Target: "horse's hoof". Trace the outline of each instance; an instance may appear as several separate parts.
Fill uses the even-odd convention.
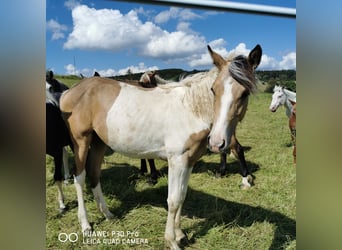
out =
[[[241,186],[239,186],[241,190],[247,190],[251,188],[251,185],[241,184],[239,185]]]
[[[105,215],[106,220],[110,220],[114,219],[114,215],[110,212],[108,211]]]
[[[153,185],[157,184],[158,180],[154,178],[149,178],[147,182],[149,183],[147,184]]]
[[[59,214],[64,214],[67,210],[67,208],[65,207],[60,207],[59,210]]]

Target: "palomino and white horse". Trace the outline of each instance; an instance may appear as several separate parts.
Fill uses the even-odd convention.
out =
[[[208,46],[209,52],[216,67],[209,71],[196,74],[191,77],[185,79],[178,84],[168,84],[149,89],[134,86],[121,82],[104,78],[94,77],[83,80],[62,95],[60,104],[63,116],[68,125],[74,145],[76,167],[75,184],[78,200],[78,217],[83,231],[90,231],[91,227],[88,221],[83,194],[86,172],[90,180],[90,185],[99,209],[107,219],[114,217],[106,205],[103,195],[100,182],[101,164],[107,144],[114,150],[130,157],[143,158],[156,158],[168,160],[168,213],[165,232],[165,239],[171,249],[180,249],[178,244],[185,236],[181,229],[180,219],[182,207],[186,195],[190,174],[195,163],[206,151],[207,145],[212,152],[219,153],[231,150],[239,157],[244,151],[236,139],[235,130],[238,122],[242,120],[246,112],[248,103],[248,96],[256,90],[255,68],[259,65],[262,53],[261,47],[257,45],[247,57],[240,55],[229,60],[225,60]],[[243,184],[249,185],[246,177]]]

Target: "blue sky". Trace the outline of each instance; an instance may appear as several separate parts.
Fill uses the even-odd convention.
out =
[[[186,70],[199,69],[208,69],[213,66],[206,48],[207,44],[226,58],[230,53],[247,54],[257,43],[263,47],[263,55],[259,70],[284,69],[296,69],[296,20],[292,18],[276,17],[228,12],[212,11],[200,9],[180,8],[130,2],[106,1],[71,0],[64,1],[56,0],[46,0],[46,69],[51,69],[57,74],[72,74],[90,76],[96,71],[105,76],[126,74],[129,68],[134,73],[152,69],[181,68]],[[241,2],[296,8],[296,0],[254,0],[246,1]]]

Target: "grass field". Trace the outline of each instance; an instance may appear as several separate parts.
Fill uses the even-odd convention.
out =
[[[284,108],[280,108],[276,113],[271,113],[268,108],[272,95],[261,92],[251,97],[245,120],[238,125],[237,136],[241,144],[248,149],[245,153],[246,160],[256,178],[254,186],[248,190],[239,190],[241,180],[239,163],[233,158],[228,159],[228,174],[222,178],[216,178],[215,174],[219,161],[219,155],[209,153],[201,158],[194,167],[182,213],[182,228],[189,240],[184,244],[184,249],[296,249],[296,169],[293,164],[291,141]],[[147,178],[139,176],[140,160],[128,158],[118,154],[105,157],[102,173],[101,182],[106,201],[115,219],[108,221],[98,212],[90,188],[87,187],[85,197],[89,220],[95,231],[104,231],[104,235],[93,237],[83,237],[77,217],[77,202],[75,189],[72,184],[64,186],[68,210],[63,214],[59,214],[58,209],[56,188],[53,183],[53,162],[51,157],[46,156],[46,249],[164,249],[164,235],[167,213],[167,162],[156,160],[156,165],[162,175],[155,186],[148,185]],[[66,236],[60,233],[71,234],[75,242],[60,242],[57,236]],[[74,161],[70,153],[70,162]]]

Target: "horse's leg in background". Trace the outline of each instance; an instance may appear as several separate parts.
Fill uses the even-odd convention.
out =
[[[69,158],[68,154],[67,147],[63,147],[63,159],[64,175],[64,181],[65,179],[64,183],[67,184],[69,183],[70,175],[69,165],[68,158]]]
[[[231,151],[236,158],[239,159],[240,164],[241,168],[242,180],[242,184],[239,186],[243,189],[247,189],[250,188],[253,183],[253,176],[251,175],[250,174],[245,160],[243,147],[240,145],[234,133],[231,138],[231,146],[230,144]]]
[[[165,233],[165,237],[166,241],[171,249],[180,249],[178,245],[181,239],[185,237],[185,236],[180,227],[180,222],[181,212],[184,200],[186,195],[190,174],[192,170],[192,167],[187,166],[187,159],[185,159],[185,156],[174,155],[168,159],[169,170],[168,177],[168,196],[167,200],[168,206],[168,213],[166,226]]]
[[[89,179],[93,194],[99,210],[103,213],[106,219],[110,219],[114,217],[107,207],[103,195],[100,182],[101,168],[101,164],[105,154],[106,148],[106,144],[99,138],[95,132],[93,132],[92,140],[91,142],[87,160],[86,165],[86,172]]]
[[[147,168],[146,159],[141,159],[141,175],[145,175],[143,174],[147,173]]]
[[[60,212],[64,212],[66,208],[65,204],[64,203],[64,196],[62,188],[62,182],[63,178],[62,171],[62,163],[63,153],[62,148],[59,148],[54,154],[54,162],[55,166],[54,175],[54,180],[56,184],[58,192],[58,198],[57,196],[59,207]]]
[[[227,154],[225,153],[221,153],[220,156],[220,164],[218,173],[216,175],[217,177],[221,177],[225,175],[226,171],[226,164]]]
[[[293,145],[293,150],[294,164],[296,164],[296,129],[295,124],[292,123],[291,125],[291,118],[290,120],[290,124],[291,138]]]
[[[148,159],[149,164],[151,173],[151,180],[152,184],[156,184],[158,180],[158,171],[156,169],[154,159]]]

